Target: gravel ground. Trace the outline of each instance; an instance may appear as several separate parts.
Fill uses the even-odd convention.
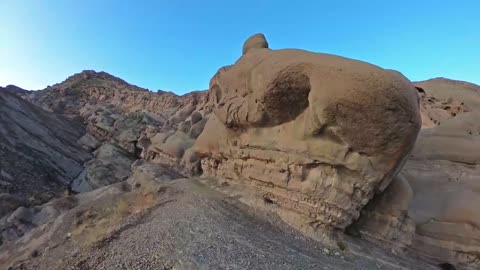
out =
[[[99,269],[137,269],[141,270],[156,269],[359,269],[437,269],[414,259],[391,254],[371,244],[355,239],[348,243],[350,250],[344,251],[328,249],[296,232],[275,217],[252,209],[237,201],[212,190],[193,180],[181,179],[170,183],[169,191],[159,197],[158,203],[152,208],[132,215],[116,228],[113,233],[93,246],[83,248],[69,238],[62,243],[41,252],[36,256],[10,269],[74,269],[78,270]]]

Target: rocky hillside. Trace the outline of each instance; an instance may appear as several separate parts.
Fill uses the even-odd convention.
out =
[[[445,78],[436,78],[424,81],[416,82],[415,81],[415,85],[422,88],[429,96],[444,100],[457,100],[463,103],[471,109],[476,111],[480,110],[480,86],[472,83],[461,81],[453,80]]]
[[[8,92],[0,92],[0,201],[2,205],[0,216],[4,215],[9,209],[19,205],[43,204],[53,197],[67,190],[72,180],[79,175],[83,168],[84,161],[90,158],[90,154],[83,150],[76,142],[85,132],[84,128],[80,125],[48,112]]]
[[[193,92],[183,96],[178,96],[170,92],[150,92],[145,89],[129,84],[121,79],[104,72],[84,71],[68,78],[62,83],[56,84],[43,90],[33,92],[26,98],[30,101],[41,106],[50,111],[72,117],[80,114],[81,109],[88,105],[107,106],[111,105],[116,107],[122,112],[145,112],[155,114],[166,119],[180,108],[190,103],[195,105],[202,102],[204,93],[200,92]]]
[[[0,92],[7,92],[13,94],[15,94],[21,96],[25,96],[31,93],[33,91],[26,90],[21,88],[14,85],[8,85],[5,87],[0,87]]]
[[[84,71],[44,90],[32,92],[0,93],[0,134],[2,183],[19,188],[3,190],[4,217],[0,219],[0,269],[235,269],[478,269],[480,265],[480,213],[477,207],[480,166],[479,87],[472,84],[443,79],[435,79],[413,84],[400,73],[363,62],[337,56],[292,49],[270,50],[264,35],[256,34],[244,43],[241,57],[232,65],[223,67],[211,78],[209,90],[180,96],[166,92],[150,92],[103,72]],[[25,204],[26,197],[53,192],[52,198]],[[66,189],[64,196],[57,194]]]

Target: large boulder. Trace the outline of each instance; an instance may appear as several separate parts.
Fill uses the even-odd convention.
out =
[[[375,194],[384,190],[402,166],[413,146],[421,125],[416,88],[398,72],[383,69],[367,63],[336,56],[291,49],[275,50],[254,46],[254,50],[244,50],[244,54],[234,65],[220,69],[210,82],[209,101],[213,108],[213,113],[195,144],[196,153],[202,158],[203,174],[227,180],[253,188],[266,202],[279,205],[281,210],[290,213],[283,215],[287,221],[297,226],[319,229],[323,232],[345,228],[359,217],[359,212]],[[300,217],[291,218],[293,213]]]

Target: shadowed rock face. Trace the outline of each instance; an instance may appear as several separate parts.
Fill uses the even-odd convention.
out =
[[[6,92],[20,96],[25,96],[33,91],[26,90],[14,85],[8,85],[5,87],[0,87],[0,92]]]
[[[196,151],[202,158],[202,168],[205,175],[228,179],[255,188],[259,195],[289,211],[300,214],[304,219],[302,223],[328,230],[336,228],[343,229],[359,216],[359,211],[372,197],[375,192],[382,191],[401,167],[407,154],[412,148],[421,125],[416,91],[413,85],[398,72],[386,70],[366,63],[335,56],[298,50],[274,50],[256,47],[248,50],[234,65],[220,69],[210,82],[210,101],[214,115],[209,119],[203,132],[196,142]]]
[[[46,111],[10,93],[0,92],[0,193],[9,193],[22,199],[34,204],[43,203],[67,188],[71,180],[81,173],[83,162],[91,156],[75,142],[85,133],[82,127]]]

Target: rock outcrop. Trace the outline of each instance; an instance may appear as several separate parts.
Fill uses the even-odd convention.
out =
[[[94,152],[95,158],[86,163],[86,167],[78,177],[71,184],[72,189],[77,192],[84,192],[93,190],[105,186],[118,182],[126,180],[130,175],[131,171],[130,168],[135,159],[132,155],[114,144],[105,143]]]
[[[0,92],[6,92],[17,95],[21,97],[23,97],[31,93],[32,93],[32,91],[26,90],[17,86],[13,85],[8,85],[5,87],[0,87]]]
[[[397,178],[403,180],[393,182],[384,193],[379,195],[362,210],[360,219],[349,228],[359,233],[363,237],[393,248],[423,257],[438,265],[451,266],[457,269],[478,269],[480,265],[479,241],[480,237],[479,220],[480,213],[476,207],[479,195],[477,179],[480,179],[479,153],[480,149],[479,111],[480,87],[469,83],[440,78],[414,83],[420,96],[420,107],[423,125],[411,155]]]
[[[408,214],[414,221],[416,225],[416,233],[413,240],[412,249],[416,252],[438,263],[450,263],[460,269],[480,269],[480,210],[478,206],[480,202],[480,113],[471,112],[463,114],[452,119],[435,128],[422,130],[410,160],[406,164],[401,174],[406,176],[413,190],[414,195],[409,207]]]
[[[80,111],[86,106],[95,106],[106,107],[113,106],[123,113],[134,112],[145,112],[155,114],[159,117],[167,119],[176,112],[180,108],[190,104],[196,105],[201,103],[205,96],[203,91],[192,92],[184,96],[175,95],[174,93],[161,91],[155,92],[151,92],[146,89],[130,84],[105,72],[84,71],[68,78],[63,82],[46,88],[40,91],[35,91],[28,95],[27,99],[47,110],[71,117],[78,116]]]
[[[418,97],[414,86],[398,72],[387,70],[362,62],[335,56],[298,50],[273,50],[254,45],[234,65],[220,69],[210,82],[209,98],[214,111],[194,147],[201,159],[204,175],[224,179],[250,187],[268,202],[279,205],[283,209],[300,215],[301,226],[318,229],[322,232],[345,228],[359,216],[359,212],[375,194],[384,190],[402,166],[416,139],[421,123],[418,107]],[[249,47],[250,38],[243,48]]]
[[[162,91],[154,92],[135,86],[104,72],[84,71],[70,77],[63,82],[29,94],[24,98],[48,110],[81,121],[85,124],[87,132],[78,142],[88,151],[93,152],[103,144],[107,143],[116,145],[129,153],[123,158],[140,158],[170,166],[184,175],[198,175],[200,171],[200,162],[193,149],[189,150],[205,125],[210,110],[207,101],[208,93],[200,91],[181,96]],[[111,179],[103,181],[104,184],[117,182],[123,179]],[[89,164],[104,164],[103,161],[93,161]],[[104,166],[94,166],[95,170],[102,168],[108,169]],[[85,182],[85,172],[80,182]],[[129,164],[121,170],[129,170]],[[90,165],[87,170],[92,169]]]
[[[85,132],[81,126],[49,112],[45,111],[15,95],[0,91],[0,193],[6,193],[19,198],[7,200],[11,202],[20,200],[26,202],[19,205],[44,203],[67,189],[71,181],[81,173],[83,162],[91,158],[90,154],[83,150],[76,142]]]
[[[437,126],[446,121],[461,114],[469,111],[469,109],[464,102],[459,101],[452,98],[444,99],[439,99],[426,93],[425,90],[419,87],[416,87],[418,91],[420,98],[420,110],[422,121],[422,128],[429,128]]]
[[[459,101],[461,103],[465,104],[470,110],[475,111],[480,111],[480,85],[478,85],[462,81],[454,80],[443,78],[435,78],[429,80],[417,82],[414,83],[416,86],[424,90],[427,96],[436,98],[438,100],[448,101],[449,100]]]

